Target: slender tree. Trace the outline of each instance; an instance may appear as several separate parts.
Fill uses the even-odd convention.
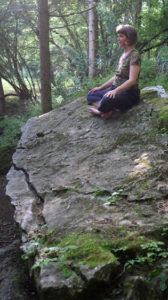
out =
[[[39,22],[40,42],[40,64],[41,84],[41,93],[42,109],[43,114],[52,110],[51,86],[51,82],[50,61],[49,40],[49,17],[48,4],[48,0],[39,0]]]
[[[142,10],[142,0],[138,0],[136,4],[138,5],[136,5],[135,20],[135,24],[136,24],[139,29],[141,25],[141,20],[142,16],[141,18],[140,14]]]
[[[3,87],[2,83],[2,79],[0,77],[0,115],[3,115],[5,112],[5,99]]]
[[[98,0],[89,0],[88,4],[89,6],[89,78],[91,78],[95,76],[96,74],[96,60],[98,49],[98,19],[95,5],[97,1]]]

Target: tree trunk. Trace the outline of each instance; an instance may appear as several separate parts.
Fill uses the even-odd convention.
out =
[[[0,115],[6,114],[5,113],[5,100],[3,87],[2,83],[2,79],[0,77]]]
[[[136,3],[136,8],[135,19],[135,23],[138,27],[139,29],[141,25],[141,21],[142,17],[141,18],[140,14],[142,10],[142,0],[138,0]]]
[[[98,19],[96,10],[95,5],[97,1],[98,0],[89,0],[88,4],[89,6],[89,78],[91,78],[95,76],[96,74],[96,61],[98,49]]]
[[[44,113],[46,113],[52,110],[51,88],[51,82],[50,65],[50,61],[49,40],[49,19],[48,4],[48,0],[39,0],[39,20],[40,40],[40,64],[41,84],[41,91],[42,111]]]

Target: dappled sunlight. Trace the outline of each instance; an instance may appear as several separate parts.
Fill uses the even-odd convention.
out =
[[[152,168],[152,165],[149,153],[146,152],[142,154],[139,158],[134,160],[135,166],[131,172],[130,175],[131,178],[134,178],[141,175],[145,174],[148,170]]]
[[[45,114],[42,114],[36,117],[40,119],[45,117]]]

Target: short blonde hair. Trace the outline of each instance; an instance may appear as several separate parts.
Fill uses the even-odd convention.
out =
[[[127,37],[129,45],[135,45],[137,43],[138,39],[138,34],[136,29],[132,26],[128,24],[124,24],[126,25],[121,25],[117,26],[116,31],[118,33],[124,34]]]

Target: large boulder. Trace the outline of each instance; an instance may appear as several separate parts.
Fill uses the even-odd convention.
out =
[[[22,129],[22,135],[13,158],[13,165],[7,176],[8,180],[7,193],[15,207],[15,217],[22,230],[24,258],[28,258],[31,266],[31,272],[34,276],[40,299],[51,300],[91,299],[96,294],[96,299],[103,299],[104,291],[112,287],[110,292],[114,299],[126,299],[123,278],[123,264],[127,263],[130,256],[136,264],[136,253],[141,254],[144,244],[152,243],[153,239],[159,243],[167,221],[168,171],[167,137],[166,128],[163,135],[158,125],[158,115],[160,111],[157,104],[159,101],[161,109],[165,106],[168,98],[157,97],[153,101],[146,96],[140,103],[129,110],[124,112],[116,112],[110,120],[105,121],[99,117],[93,117],[88,113],[84,98],[80,98],[44,115],[30,119]],[[164,247],[159,253],[166,251]],[[114,289],[120,283],[120,288]]]

